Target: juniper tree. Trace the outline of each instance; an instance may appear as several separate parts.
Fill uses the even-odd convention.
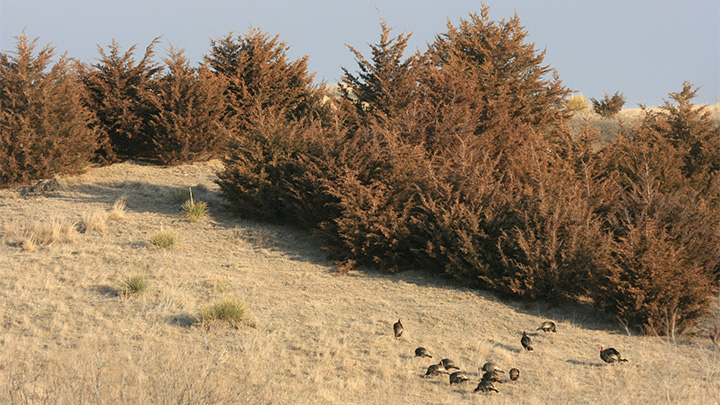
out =
[[[109,162],[130,158],[149,158],[152,146],[147,137],[149,117],[156,111],[147,111],[147,105],[143,105],[143,97],[161,71],[160,65],[153,61],[154,47],[160,39],[156,37],[146,49],[142,58],[137,62],[134,57],[135,44],[125,52],[121,52],[120,46],[114,39],[108,47],[109,52],[98,46],[100,57],[94,65],[82,64],[77,66],[86,89],[85,103],[96,115],[99,122],[98,129],[104,134],[105,142],[99,156]]]
[[[376,44],[370,44],[372,58],[368,61],[360,52],[350,45],[346,45],[354,55],[358,66],[359,71],[355,75],[346,68],[342,68],[344,74],[342,78],[340,89],[344,98],[352,102],[360,114],[366,113],[388,117],[396,116],[411,103],[417,95],[417,78],[415,69],[422,56],[416,54],[404,59],[404,53],[411,35],[400,34],[396,37],[390,38],[391,29],[385,20],[381,18],[381,31],[380,42]]]
[[[152,159],[164,164],[177,164],[211,158],[220,155],[227,141],[227,130],[221,121],[226,108],[223,93],[225,87],[222,78],[214,74],[204,65],[196,69],[192,68],[183,51],[170,46],[167,57],[163,59],[167,68],[154,84],[152,92],[144,92],[143,101],[154,114],[148,117],[148,136],[152,150]]]
[[[476,88],[478,98],[474,107],[479,114],[478,126],[480,133],[497,109],[506,109],[509,116],[544,132],[563,124],[569,118],[563,101],[570,92],[561,83],[555,70],[544,64],[545,51],[538,53],[532,43],[527,42],[527,34],[517,15],[508,20],[494,21],[489,18],[489,7],[483,5],[480,15],[470,14],[469,20],[461,19],[459,26],[455,26],[448,21],[446,32],[436,36],[427,53],[431,61],[438,69],[465,72],[466,78],[463,85]]]
[[[37,39],[30,41],[24,33],[17,37],[15,53],[0,52],[0,187],[61,174],[78,172],[90,161],[98,146],[98,132],[90,127],[93,122],[93,114],[82,105],[82,87],[70,66],[70,61],[64,54],[57,62],[52,63],[54,49],[47,44],[36,53]]]
[[[283,109],[289,118],[299,119],[311,115],[328,113],[322,102],[324,93],[312,85],[314,74],[308,74],[307,55],[291,62],[287,54],[289,47],[277,35],[273,37],[254,27],[247,35],[235,35],[231,32],[227,36],[212,40],[210,54],[205,56],[205,62],[212,71],[224,77],[227,85],[225,92],[226,100],[225,124],[234,127],[238,137],[250,129],[253,124],[250,120],[256,113],[270,107]]]

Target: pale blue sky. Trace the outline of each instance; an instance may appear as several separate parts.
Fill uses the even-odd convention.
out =
[[[155,36],[162,36],[158,54],[163,57],[169,43],[184,50],[195,65],[210,51],[210,39],[224,36],[231,31],[246,33],[252,25],[272,34],[277,34],[291,47],[290,54],[293,58],[308,54],[310,71],[317,72],[316,78],[335,83],[342,73],[341,65],[355,72],[356,64],[345,43],[368,55],[367,43],[377,43],[380,32],[378,10],[397,34],[412,31],[411,50],[425,49],[438,33],[444,33],[448,19],[454,24],[481,8],[481,1],[446,0],[442,1],[408,0],[343,1],[336,0],[273,1],[215,0],[196,1],[178,0],[0,0],[0,50],[14,51],[14,37],[25,29],[29,38],[39,37],[39,44],[51,43],[59,54],[67,51],[69,56],[90,62],[98,56],[96,44],[105,47],[115,38],[125,50],[136,43],[140,54]],[[605,93],[623,92],[627,98],[626,107],[633,107],[640,103],[651,106],[661,104],[669,92],[680,91],[684,79],[701,87],[696,103],[715,103],[720,89],[720,0],[552,0],[488,0],[491,19],[498,20],[511,17],[516,11],[537,48],[547,50],[545,62],[557,70],[564,84],[588,97],[600,98]]]

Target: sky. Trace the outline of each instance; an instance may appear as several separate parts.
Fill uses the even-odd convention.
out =
[[[29,39],[37,38],[40,46],[51,44],[58,55],[64,54],[92,64],[99,55],[98,46],[106,48],[115,38],[123,50],[137,44],[136,57],[140,58],[146,46],[158,35],[162,40],[156,48],[158,59],[165,55],[169,45],[184,49],[193,66],[199,64],[211,48],[211,40],[227,36],[231,32],[244,35],[253,27],[278,37],[290,47],[288,54],[293,59],[308,55],[309,70],[316,73],[316,81],[337,82],[342,75],[342,66],[355,73],[358,64],[346,45],[351,45],[369,58],[369,44],[378,43],[380,36],[380,15],[393,29],[392,34],[412,34],[407,52],[424,51],[437,35],[447,31],[447,22],[457,25],[471,14],[481,12],[482,2],[466,0],[304,0],[298,1],[246,0],[0,0],[0,51],[14,52],[16,39],[23,31]],[[544,63],[557,70],[564,85],[574,91],[598,99],[618,91],[626,97],[626,108],[661,105],[670,99],[667,93],[680,91],[685,80],[700,88],[695,103],[714,104],[720,95],[720,0],[486,0],[491,20],[509,19],[516,13],[538,51],[546,51]]]

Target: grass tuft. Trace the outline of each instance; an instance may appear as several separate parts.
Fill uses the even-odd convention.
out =
[[[105,232],[107,225],[108,213],[98,209],[87,212],[85,212],[82,216],[83,231],[86,233],[93,232]]]
[[[150,241],[155,246],[162,248],[170,248],[175,246],[179,241],[179,235],[175,231],[169,230],[161,230],[161,231],[151,236]]]
[[[125,216],[127,205],[124,199],[120,198],[113,205],[111,209],[108,214],[108,219],[112,220],[116,220],[124,218]]]
[[[207,203],[194,200],[191,187],[189,190],[189,199],[184,202],[181,208],[183,213],[182,218],[187,219],[191,222],[196,222],[199,220],[208,218],[208,207]]]
[[[148,286],[148,281],[147,276],[139,274],[128,276],[122,281],[123,286],[121,295],[126,298],[134,297],[141,294],[147,290]]]
[[[207,328],[213,324],[219,322],[227,324],[236,327],[244,323],[248,322],[250,318],[249,314],[249,310],[246,304],[242,301],[236,298],[225,298],[216,302],[211,305],[201,309],[201,318],[203,326]]]

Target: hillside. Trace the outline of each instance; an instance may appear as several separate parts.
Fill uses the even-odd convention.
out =
[[[515,403],[720,403],[720,351],[704,336],[670,340],[629,334],[616,322],[588,307],[550,307],[541,302],[527,303],[500,300],[492,294],[460,287],[451,281],[426,274],[422,269],[392,275],[365,269],[339,277],[318,244],[306,231],[239,218],[224,208],[213,181],[221,163],[214,161],[195,165],[160,167],[129,162],[90,170],[81,176],[61,178],[61,189],[38,196],[21,194],[21,190],[0,190],[0,403],[272,403],[443,404],[472,402]],[[253,319],[239,328],[217,325],[205,328],[198,323],[201,309],[224,297],[237,297],[248,303]],[[522,370],[519,382],[497,384],[500,393],[472,393],[482,373],[478,369],[487,360]],[[472,378],[469,382],[450,386],[447,377],[421,378],[429,364],[449,356]],[[194,223],[181,219],[178,197],[191,186],[196,199],[210,203],[210,220]],[[144,294],[128,298],[122,294],[122,279],[133,274],[147,275],[149,286]],[[151,245],[150,237],[161,230],[174,230],[181,238],[175,247],[163,249]],[[630,362],[606,365],[599,358],[600,344],[618,349]],[[534,352],[523,351],[519,340],[524,329],[534,338]],[[558,323],[557,334],[534,330],[547,318]],[[392,324],[401,318],[406,330],[400,339],[393,338]],[[413,353],[417,346],[427,347],[434,359],[414,358]],[[126,208],[108,216],[117,200],[125,201]]]

